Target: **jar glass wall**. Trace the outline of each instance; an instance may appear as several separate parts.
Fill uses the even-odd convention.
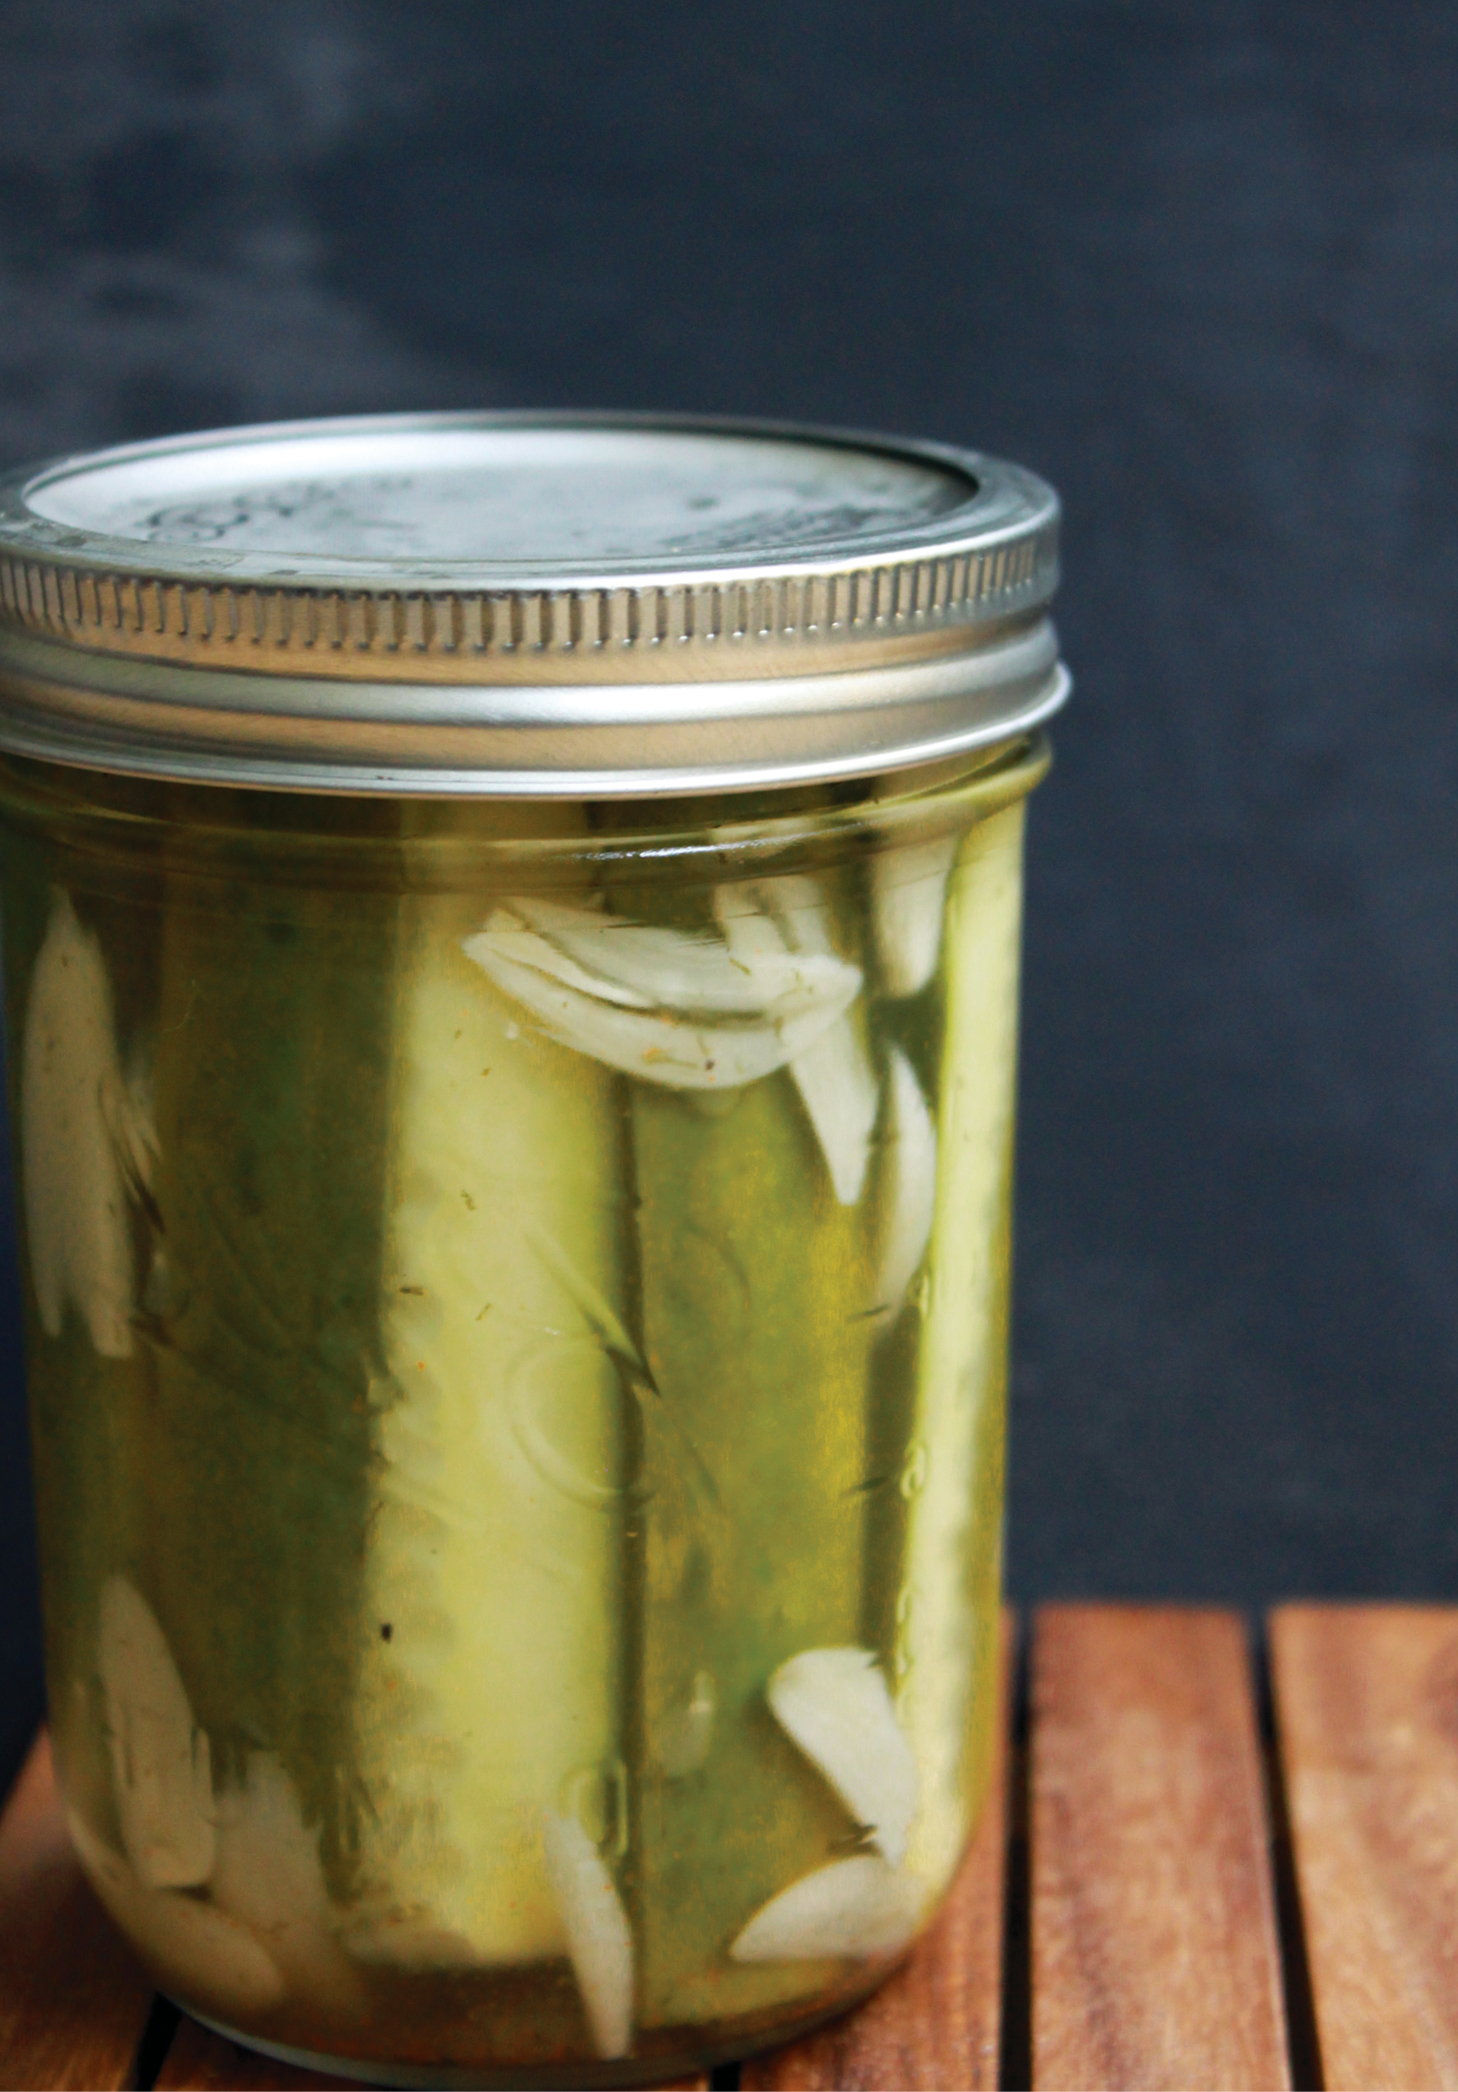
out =
[[[1023,799],[1047,760],[1026,737],[949,765],[816,789],[628,802],[371,799],[141,782],[9,759],[0,769],[6,1009],[52,1726],[74,1837],[93,1885],[166,1992],[242,2037],[386,2077],[630,2078],[740,2054],[836,2010],[873,1985],[931,1917],[978,1814],[994,1719]]]

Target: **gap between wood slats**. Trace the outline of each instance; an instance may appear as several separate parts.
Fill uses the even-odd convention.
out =
[[[191,2022],[151,1991],[91,1897],[70,1852],[44,1737],[39,1740],[0,1831],[0,1906],[10,1923],[0,1934],[0,2082],[38,2086],[231,2087],[233,2092],[335,2083],[237,2047]],[[995,1768],[990,1802],[944,1916],[905,1969],[867,2007],[815,2041],[749,2067],[770,2082],[860,2085],[962,2084],[989,2087],[997,2083],[1004,1823],[1001,1766]],[[731,2065],[686,2082],[696,2092],[738,2085],[739,2068]],[[1002,1740],[1011,1630],[1004,1623]],[[19,1926],[34,1953],[16,1946]]]
[[[1072,2010],[1052,1988],[1070,1913],[1048,1890],[1048,1765],[1063,1815],[1087,1825],[1089,1802],[1070,1812],[1070,1777],[1093,1790],[1092,1823],[1073,1974],[1086,1985],[1091,1966],[1102,1984],[1085,2026],[1114,2067],[1073,2072],[1084,2085],[1200,2083],[1186,2052],[1160,2077],[1127,2028],[1147,2028],[1151,1996],[1168,2021],[1170,1984],[1152,1946],[1132,2008],[1115,1979],[1134,1970],[1138,1952],[1100,1945],[1100,1928],[1127,1916],[1169,1927],[1157,1883],[1171,1881],[1176,1902],[1205,1896],[1203,1923],[1222,1936],[1244,1861],[1223,1875],[1200,1830],[1212,1798],[1248,1824],[1260,1815],[1251,1768],[1253,1715],[1234,1715],[1243,1656],[1238,1623],[1228,1616],[1123,1608],[1055,1608],[1043,1616],[1037,1662],[1037,1941],[1029,1968],[1028,1816],[1022,1753],[1014,1741],[1007,1815],[1012,1847],[1003,1882],[1003,1827],[983,1826],[981,1887],[963,1904],[976,1856],[940,1931],[878,2000],[815,2041],[743,2067],[745,2085],[990,2085],[1002,2023],[1001,2083],[1025,2092],[1031,2078],[1032,1976],[1038,1977],[1039,2085],[1059,2083],[1047,2030]],[[1271,1625],[1275,1694],[1295,1820],[1328,2084],[1453,2083],[1455,1974],[1448,1913],[1458,1908],[1458,1611],[1284,1608]],[[332,2083],[250,2055],[179,2019],[146,1985],[91,1898],[70,1857],[44,1739],[39,1741],[0,1825],[0,2085],[282,2086]],[[945,2056],[918,2078],[905,2057],[939,2052],[928,2036],[944,1979],[927,1966],[959,1925],[981,1959],[979,2034],[964,2037],[965,2069]],[[1272,1778],[1277,1893],[1292,2002],[1300,2005],[1304,1922],[1281,1838],[1286,1789]],[[1170,1868],[1150,1830],[1170,1801],[1198,1863]],[[874,2024],[899,1998],[913,2007],[909,2038]],[[1134,1802],[1134,1831],[1109,1822],[1103,1798]],[[1314,2031],[1305,2066],[1297,2040],[1297,2086],[1315,2085]],[[1145,1745],[1120,1770],[1115,1732]],[[954,1987],[968,1993],[966,1953],[953,1952]],[[1282,2058],[1271,2056],[1259,2082],[1283,2084]],[[1257,1918],[1269,1973],[1270,1905]],[[740,2082],[732,2065],[711,2073],[716,2089]],[[1204,1971],[1218,1996],[1224,1967],[1218,1956]],[[1279,2019],[1262,1978],[1266,2024]],[[1002,1945],[1004,1994],[999,2011],[996,1970]],[[1134,1876],[1117,1862],[1133,1850]]]
[[[1032,1930],[1032,2074],[1035,2087],[1284,2088],[1290,2076],[1260,1753],[1244,1625],[1235,1614],[1154,1607],[1058,1606],[1038,1615],[1032,1655],[1031,1800]]]
[[[1272,1685],[1301,1900],[1322,2074],[1330,2090],[1458,2086],[1458,1611],[1436,1607],[1291,1605],[1277,1609],[1270,1621]]]
[[[1257,1653],[1257,1685],[1260,1713],[1263,1765],[1271,1841],[1271,1871],[1284,1983],[1292,2092],[1323,2092],[1303,1916],[1292,1849],[1286,1791],[1276,1745],[1269,1667],[1263,1649]]]

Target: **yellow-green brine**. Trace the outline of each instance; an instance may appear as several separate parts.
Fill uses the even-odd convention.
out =
[[[1048,764],[1043,726],[1068,690],[1047,608],[1056,582],[1057,501],[1032,474],[973,453],[826,431],[614,417],[460,414],[231,430],[41,465],[0,485],[0,881],[7,1044],[52,1728],[73,1841],[95,1890],[168,1995],[246,2043],[387,2083],[628,2083],[747,2054],[848,2007],[894,1967],[934,1916],[979,1819],[995,1734],[1024,800]]]

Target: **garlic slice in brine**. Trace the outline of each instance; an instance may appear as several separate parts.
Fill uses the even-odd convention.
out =
[[[877,955],[886,994],[895,999],[913,996],[927,986],[935,972],[941,944],[947,885],[959,841],[953,836],[881,850],[872,860],[873,917]]]
[[[864,1187],[881,1098],[863,1029],[852,1008],[862,984],[861,969],[834,952],[818,890],[808,878],[788,877],[719,888],[713,898],[721,939],[633,923],[600,910],[521,896],[494,911],[484,928],[463,941],[463,950],[496,984],[533,1013],[542,1029],[558,1042],[639,1079],[684,1090],[729,1093],[788,1066],[799,1090],[841,1204],[854,1205]]]
[[[98,1662],[104,1695],[117,1810],[127,1857],[141,1883],[150,1888],[190,1888],[209,1881],[215,1862],[211,1760],[207,1735],[198,1726],[163,1632],[148,1604],[128,1581],[114,1574],[102,1586],[99,1611]]]
[[[937,1141],[935,1124],[916,1075],[905,1055],[897,1048],[890,1049],[887,1120],[884,1148],[884,1214],[879,1250],[878,1303],[898,1312],[928,1247],[935,1213],[937,1169]]]
[[[569,1951],[597,2052],[604,2060],[624,2057],[630,2052],[634,1987],[632,1935],[626,1915],[611,1876],[596,1846],[576,1818],[549,1814],[543,1825],[543,1844],[547,1870],[567,1936]]]
[[[545,943],[593,977],[598,993],[642,1007],[655,1007],[689,1013],[755,1016],[772,1010],[779,1018],[812,1013],[843,986],[846,968],[828,946],[801,954],[781,941],[771,950],[758,953],[753,969],[742,964],[730,941],[634,923],[599,910],[570,907],[533,898],[516,898],[509,905]]]
[[[824,1775],[858,1824],[867,1827],[873,1842],[894,1866],[902,1859],[917,1800],[917,1771],[911,1750],[897,1722],[886,1681],[874,1655],[863,1648],[807,1649],[783,1664],[771,1678],[766,1693],[773,1714],[797,1746]]]
[[[788,1886],[757,1911],[730,1946],[730,1957],[741,1963],[809,1960],[834,1957],[859,1958],[895,1952],[910,1942],[917,1928],[921,1899],[917,1885],[877,1854],[867,1853],[832,1862]]]
[[[879,1095],[874,1072],[861,1030],[848,1014],[793,1059],[789,1066],[824,1156],[838,1203],[850,1207],[858,1202],[866,1181],[871,1141],[879,1108]]]
[[[276,1753],[255,1750],[250,1757],[242,1785],[228,1795],[229,1806],[216,1831],[216,1858],[210,1881],[211,1899],[221,1912],[246,1927],[264,1945],[293,1994],[307,1998],[322,2011],[346,2019],[363,2014],[366,2004],[362,1980],[337,1937],[339,1916],[329,1901],[320,1853],[320,1825],[307,1826],[297,1790]]]
[[[838,1203],[856,1205],[865,1184],[873,1132],[880,1107],[879,1088],[858,1014],[850,1006],[834,1024],[796,1052],[788,1063],[824,1156]],[[751,979],[761,978],[788,958],[802,965],[839,961],[832,952],[818,889],[802,875],[757,882],[749,891],[757,905],[746,911],[742,890],[727,886],[716,893],[715,907],[731,956]]]
[[[97,938],[80,924],[68,896],[57,892],[30,986],[22,1043],[20,1084],[22,1176],[29,1260],[42,1328],[59,1338],[68,1305],[78,1309],[99,1355],[118,1358],[131,1355],[134,1276],[125,1184],[129,1172],[149,1173],[148,1141],[133,1121],[132,1099],[120,1071],[110,986]]]
[[[766,966],[743,966],[725,943],[667,930],[647,930],[595,911],[554,909],[528,901],[495,910],[483,929],[462,940],[463,951],[502,989],[532,1013],[542,1030],[559,1043],[642,1080],[674,1088],[730,1090],[772,1073],[825,1034],[849,1006],[861,988],[861,970],[829,953],[798,957],[781,946]],[[528,912],[553,926],[551,938],[526,925]]]
[[[99,1899],[166,1988],[191,2005],[229,2019],[244,2019],[273,2009],[285,1998],[285,1981],[276,1962],[252,1931],[201,1898],[171,1889],[147,1889],[125,1860],[97,1837],[77,1811],[67,1810],[71,1840]]]

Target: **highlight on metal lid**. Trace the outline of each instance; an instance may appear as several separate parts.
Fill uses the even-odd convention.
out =
[[[846,777],[938,759],[1028,730],[1056,709],[1069,689],[1046,610],[1057,582],[1057,497],[1018,466],[938,445],[778,425],[603,415],[454,413],[283,424],[182,437],[53,461],[0,481],[0,749],[98,768],[235,784],[357,791],[583,796],[693,791]]]

